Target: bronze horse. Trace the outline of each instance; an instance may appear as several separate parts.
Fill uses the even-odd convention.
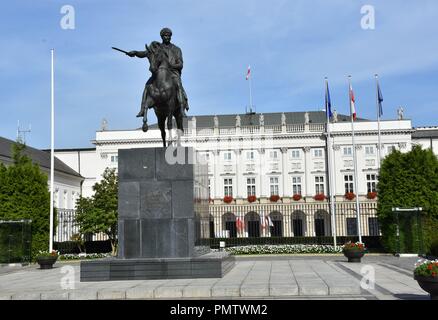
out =
[[[180,137],[183,133],[183,116],[181,112],[181,108],[178,106],[177,91],[177,87],[172,78],[169,65],[167,54],[161,47],[160,43],[153,41],[149,47],[145,45],[147,53],[146,56],[148,58],[150,65],[150,70],[152,73],[153,81],[149,89],[149,94],[153,101],[153,108],[157,117],[163,143],[163,146],[166,147],[166,141],[165,122],[167,118],[167,126],[170,136],[173,126],[173,117],[175,118],[177,129],[177,143],[180,144]],[[147,120],[147,114],[148,108],[145,108],[142,129],[145,133],[148,129]],[[168,144],[171,145],[171,139]]]

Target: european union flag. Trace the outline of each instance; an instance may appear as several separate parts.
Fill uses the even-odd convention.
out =
[[[378,109],[379,116],[380,118],[383,114],[383,110],[382,106],[383,98],[380,88],[379,84],[377,82],[377,95],[378,105],[379,111]]]
[[[328,83],[328,81],[326,81],[326,86],[325,103],[326,115],[327,115],[329,119],[333,116],[331,108],[331,102],[329,90]]]

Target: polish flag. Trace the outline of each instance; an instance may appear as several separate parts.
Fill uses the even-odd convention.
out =
[[[236,221],[236,226],[239,231],[242,231],[244,229],[244,225],[242,220],[239,218],[237,218]]]
[[[356,114],[355,103],[355,99],[353,89],[350,83],[349,93],[350,97],[350,111],[354,121],[355,119],[356,121]]]
[[[250,66],[248,66],[247,75],[246,76],[246,80],[248,80],[250,76]]]

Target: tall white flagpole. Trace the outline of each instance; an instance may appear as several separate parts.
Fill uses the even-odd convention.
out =
[[[378,76],[379,75],[375,74],[376,84],[376,106],[377,110],[378,130],[378,145],[377,149],[378,155],[378,172],[380,172],[381,160],[381,140],[380,121],[380,110],[379,93]]]
[[[356,152],[355,141],[354,126],[354,122],[352,108],[352,95],[351,76],[348,76],[349,82],[349,92],[350,114],[351,119],[352,137],[353,156],[354,172],[354,186],[356,194],[356,207],[358,236],[359,238],[359,242],[362,242],[361,231],[360,210],[359,199],[358,184],[357,165],[357,161]]]
[[[327,124],[327,148],[328,170],[329,185],[330,199],[330,206],[332,221],[332,232],[334,245],[335,249],[337,248],[336,231],[335,206],[334,199],[334,183],[333,170],[332,165],[333,167],[333,162],[331,150],[332,150],[331,137],[330,119],[329,104],[329,97],[328,80],[325,76],[325,96]]]
[[[251,78],[252,78],[251,72],[251,68],[252,67],[248,66],[248,72],[249,72],[247,76],[249,81],[249,93],[250,109],[250,113],[252,113],[253,112],[252,107],[252,82]]]
[[[53,231],[54,227],[53,223],[54,209],[54,49],[51,49],[51,156],[50,179],[50,222],[49,245],[49,252],[52,252],[53,248]]]

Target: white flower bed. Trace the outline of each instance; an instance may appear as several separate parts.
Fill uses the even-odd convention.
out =
[[[231,254],[235,255],[256,254],[305,254],[338,253],[342,253],[342,246],[337,246],[337,248],[331,245],[310,245],[299,244],[295,245],[255,245],[243,246],[229,247],[224,249]]]
[[[97,259],[111,257],[111,253],[91,253],[89,254],[84,253],[80,254],[66,254],[60,255],[59,259],[62,260],[71,260],[90,259]]]

